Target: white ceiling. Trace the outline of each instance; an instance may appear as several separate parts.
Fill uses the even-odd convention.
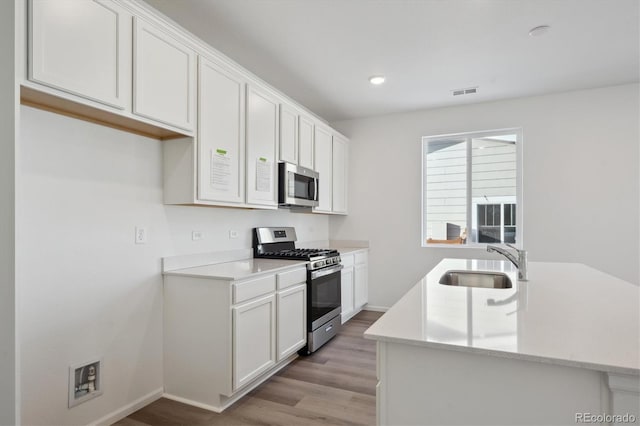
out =
[[[145,0],[150,4],[249,70],[329,121],[452,105],[635,82],[639,81],[639,0],[273,0]],[[479,86],[477,94],[453,97],[451,89]],[[538,25],[551,25],[549,33],[538,37],[529,36],[528,31]],[[387,82],[377,88],[369,84],[368,77],[375,74],[386,74]]]

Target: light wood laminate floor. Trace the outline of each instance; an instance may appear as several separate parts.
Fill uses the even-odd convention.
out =
[[[163,398],[137,411],[115,424],[119,426],[172,425],[336,425],[375,425],[376,348],[375,342],[362,337],[363,332],[380,317],[382,313],[363,311],[346,323],[340,334],[311,356],[300,357],[220,414],[187,405]]]

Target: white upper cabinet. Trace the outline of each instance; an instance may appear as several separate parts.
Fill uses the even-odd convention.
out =
[[[133,113],[165,124],[189,131],[194,131],[196,100],[196,55],[194,51],[182,43],[175,37],[153,25],[136,17],[134,21],[134,34]]]
[[[29,80],[120,109],[128,108],[131,98],[131,15],[114,3],[109,2],[66,0],[32,0],[29,7],[30,23],[28,74]]]
[[[291,106],[284,104],[280,104],[280,142],[279,157],[280,161],[290,162],[288,163],[298,164],[298,115],[296,110]]]
[[[334,213],[345,214],[347,213],[347,173],[348,145],[346,140],[339,136],[334,134],[333,139],[333,149],[332,156],[333,170],[332,203],[332,210]]]
[[[319,173],[319,191],[318,189],[319,202],[318,206],[313,209],[317,212],[330,213],[332,210],[332,189],[333,183],[332,160],[332,134],[327,128],[317,125],[315,127],[314,156],[314,170]]]
[[[114,0],[23,0],[28,6],[20,9],[19,19],[27,22],[26,71],[21,83],[21,102],[163,140],[164,200],[165,204],[222,206],[273,209],[278,208],[278,161],[285,161],[319,172],[319,205],[312,210],[319,213],[347,214],[347,141],[333,129],[292,101],[181,28],[169,22],[151,8],[138,1]]]
[[[247,204],[277,207],[277,157],[279,134],[278,118],[279,102],[273,96],[254,86],[248,85],[247,90],[246,121],[246,170]]]
[[[310,117],[300,114],[298,128],[299,133],[298,142],[298,164],[303,167],[314,169],[314,141],[315,127],[314,122]]]
[[[202,200],[238,203],[244,203],[245,193],[244,179],[245,167],[245,83],[242,77],[200,56],[199,60],[198,133],[198,198]]]

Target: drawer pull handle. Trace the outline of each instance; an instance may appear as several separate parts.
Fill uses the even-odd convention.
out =
[[[333,327],[333,325],[329,325],[325,330],[327,332],[329,332]]]

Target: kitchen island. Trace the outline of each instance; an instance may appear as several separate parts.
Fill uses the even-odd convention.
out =
[[[640,388],[640,327],[639,290],[637,286],[580,264],[530,262],[528,282],[518,282],[516,269],[507,261],[444,259],[364,333],[366,338],[377,340],[378,362],[377,411],[378,424],[573,424],[600,416],[606,421],[616,423],[632,417],[639,422]],[[503,289],[440,285],[440,277],[448,270],[501,271],[510,277],[513,286]]]

